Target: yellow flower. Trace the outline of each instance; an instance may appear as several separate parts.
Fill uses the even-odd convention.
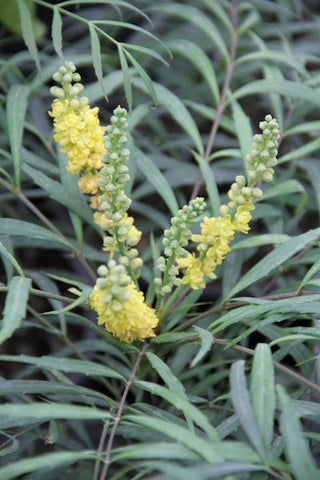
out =
[[[204,288],[205,284],[204,277],[206,276],[212,279],[216,278],[214,272],[217,266],[222,263],[226,255],[230,250],[230,244],[234,237],[235,229],[229,214],[224,217],[206,217],[201,224],[201,233],[192,235],[192,240],[198,244],[197,249],[199,253],[198,257],[190,253],[187,257],[177,259],[177,265],[179,269],[184,269],[184,274],[182,278],[182,283],[187,284],[193,289]]]
[[[178,269],[184,269],[184,275],[182,278],[182,284],[189,285],[193,289],[205,288],[203,265],[200,259],[195,257],[195,255],[190,253],[185,257],[176,259]]]
[[[253,208],[255,208],[252,202],[248,202],[244,205],[239,205],[234,215],[233,222],[234,227],[235,231],[238,231],[242,233],[247,234],[250,229],[249,223],[250,223],[252,217],[251,216],[250,211],[255,209]]]
[[[98,170],[102,168],[104,164],[101,159],[101,155],[105,154],[105,149],[103,141],[103,136],[105,132],[105,127],[100,126],[98,115],[98,107],[92,108],[88,105],[83,105],[79,102],[74,103],[66,98],[56,98],[52,104],[52,111],[48,113],[54,118],[54,128],[55,132],[54,139],[63,147],[63,151],[67,156],[69,161],[68,168],[69,172],[75,174],[87,169],[94,169]]]
[[[130,342],[135,339],[143,339],[155,336],[154,329],[157,325],[159,321],[155,314],[155,311],[144,302],[144,297],[142,292],[137,291],[133,284],[129,284],[125,289],[128,297],[126,301],[122,302],[111,298],[109,302],[106,302],[105,294],[105,290],[101,289],[96,284],[90,297],[91,308],[96,311],[98,315],[98,324],[104,324],[107,330],[122,341],[126,342]]]
[[[78,184],[80,189],[82,193],[94,195],[98,192],[99,188],[98,184],[98,180],[103,176],[99,173],[94,174],[94,173],[89,172],[87,173],[82,175],[79,179]]]

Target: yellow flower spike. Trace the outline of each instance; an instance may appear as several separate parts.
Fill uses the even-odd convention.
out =
[[[48,113],[54,120],[54,140],[61,145],[63,153],[67,155],[69,163],[67,168],[70,173],[74,174],[93,169],[99,170],[104,166],[101,157],[106,151],[103,141],[103,137],[105,133],[105,127],[100,126],[98,115],[99,111],[97,107],[91,108],[88,104],[88,99],[85,97],[78,98],[78,94],[82,91],[83,87],[80,83],[71,83],[79,81],[80,76],[66,64],[69,75],[61,75],[58,71],[54,76],[55,80],[61,83],[62,88],[52,87],[51,91],[53,95],[57,97],[52,104],[52,110]]]
[[[138,291],[132,283],[125,287],[126,291],[130,294],[128,300],[124,302],[120,302],[117,300],[111,300],[108,304],[103,301],[105,291],[96,284],[90,297],[91,308],[97,312],[99,325],[105,325],[106,329],[122,341],[127,342],[137,339],[144,339],[156,336],[154,330],[158,324],[159,320],[156,315],[154,310],[145,303],[143,293]]]

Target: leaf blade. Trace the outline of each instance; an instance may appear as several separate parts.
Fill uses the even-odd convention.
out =
[[[7,296],[5,302],[2,327],[0,331],[0,345],[5,341],[12,336],[12,335],[20,326],[22,321],[25,317],[27,304],[29,297],[29,293],[31,284],[31,280],[29,278],[21,277],[13,277],[9,283]]]
[[[319,470],[317,470],[311,455],[307,442],[303,436],[303,434],[297,414],[293,406],[290,398],[282,386],[278,384],[277,391],[280,403],[281,414],[280,419],[280,429],[285,441],[285,446],[286,454],[292,468],[294,474],[297,480],[304,480],[308,477],[308,480],[317,480],[319,477]]]
[[[267,459],[267,452],[266,452],[262,437],[255,420],[246,383],[246,380],[244,370],[244,361],[240,360],[233,364],[231,368],[230,378],[231,390],[231,396],[232,402],[241,425],[249,440],[257,452],[265,462]]]
[[[9,136],[10,148],[12,153],[15,178],[15,184],[16,188],[20,189],[21,163],[21,153],[24,122],[27,106],[28,96],[31,90],[27,86],[18,84],[11,87],[8,94],[7,107],[7,121]]]
[[[242,290],[265,277],[273,270],[304,248],[304,246],[316,239],[320,234],[320,228],[317,228],[300,235],[293,237],[289,240],[281,244],[265,257],[256,264],[250,271],[246,273],[230,292],[225,300],[228,300],[236,295]]]
[[[257,423],[265,444],[267,448],[270,448],[273,437],[274,418],[275,406],[274,372],[274,369],[271,351],[269,345],[260,343],[256,346],[251,375],[251,387],[250,391],[251,395],[253,409]]]

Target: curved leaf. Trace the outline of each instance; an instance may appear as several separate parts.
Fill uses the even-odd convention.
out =
[[[8,291],[5,302],[4,313],[3,311],[2,327],[0,331],[0,345],[9,338],[10,338],[16,329],[17,330],[20,326],[21,322],[25,317],[31,284],[31,280],[29,278],[21,277],[13,277],[8,286]]]

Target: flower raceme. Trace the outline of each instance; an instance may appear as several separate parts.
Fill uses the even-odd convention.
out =
[[[125,108],[117,107],[113,112],[110,125],[105,128],[99,124],[98,108],[90,108],[87,97],[78,97],[83,88],[80,76],[72,62],[66,62],[53,77],[63,88],[52,87],[51,92],[55,97],[50,114],[54,120],[55,139],[62,147],[68,158],[68,172],[81,175],[78,182],[81,192],[91,195],[91,207],[95,210],[94,219],[104,232],[103,249],[109,257],[108,265],[101,265],[98,270],[99,277],[90,297],[91,308],[98,314],[98,324],[103,325],[116,337],[126,342],[155,336],[154,330],[159,322],[155,310],[145,303],[143,293],[138,290],[137,280],[142,263],[136,246],[142,234],[134,225],[134,219],[127,214],[132,200],[125,194],[125,187],[130,178],[126,164],[130,153],[124,146],[127,141],[126,133],[127,125]],[[248,158],[248,181],[243,175],[238,175],[228,191],[229,202],[220,207],[220,216],[204,218],[200,225],[200,233],[192,233],[191,229],[205,210],[204,198],[196,198],[183,207],[171,221],[171,227],[164,232],[163,246],[164,250],[157,263],[159,274],[155,279],[155,290],[158,297],[157,307],[162,305],[163,297],[170,292],[174,286],[187,285],[193,289],[206,288],[206,278],[216,279],[215,269],[222,263],[229,251],[236,232],[247,234],[250,228],[251,212],[254,208],[254,201],[262,195],[262,191],[254,185],[272,181],[276,160],[279,129],[276,120],[268,114],[259,126],[262,133],[254,136],[252,150]],[[186,249],[190,239],[196,244],[194,251],[190,253]]]
[[[229,203],[220,207],[221,216],[210,218],[206,217],[200,225],[201,233],[192,235],[191,240],[197,244],[196,253],[188,253],[185,257],[176,258],[177,268],[183,270],[182,284],[188,285],[193,289],[205,288],[205,277],[216,279],[215,268],[222,263],[225,257],[230,250],[230,244],[234,237],[236,232],[247,234],[250,228],[251,212],[255,208],[254,201],[262,195],[262,191],[254,185],[262,181],[272,182],[274,172],[272,167],[276,165],[277,146],[279,137],[279,129],[277,121],[268,114],[259,126],[263,133],[253,137],[252,153],[248,155],[249,171],[249,179],[248,184],[244,176],[237,176],[228,193]]]
[[[51,87],[51,93],[57,98],[53,101],[50,115],[54,120],[54,138],[61,146],[68,159],[68,172],[80,175],[78,184],[82,193],[91,195],[91,208],[97,210],[94,215],[95,222],[106,232],[103,243],[103,250],[109,253],[108,266],[101,266],[98,270],[99,277],[90,298],[91,307],[98,314],[98,324],[105,325],[106,329],[122,341],[129,342],[135,339],[143,339],[155,336],[154,329],[159,321],[154,310],[145,303],[143,293],[138,291],[135,281],[142,263],[135,248],[142,234],[134,225],[134,219],[126,214],[131,202],[124,192],[125,185],[129,180],[128,169],[125,164],[129,156],[129,150],[122,147],[126,142],[126,110],[119,107],[115,109],[111,118],[111,124],[107,127],[101,127],[99,120],[97,107],[91,108],[86,97],[78,97],[83,88],[80,76],[72,62],[67,62],[53,76],[54,80],[60,83],[62,87]],[[117,258],[118,264],[111,258]]]
[[[184,274],[182,278],[182,283],[189,286],[193,289],[205,288],[205,276],[212,279],[216,278],[214,272],[217,266],[221,264],[227,254],[230,250],[230,244],[234,237],[235,231],[234,223],[233,225],[230,215],[223,217],[205,217],[200,226],[201,230],[201,234],[195,234],[191,236],[192,241],[198,243],[196,249],[199,255],[195,257],[195,253],[189,253],[186,257],[177,259],[177,267],[184,270]]]

